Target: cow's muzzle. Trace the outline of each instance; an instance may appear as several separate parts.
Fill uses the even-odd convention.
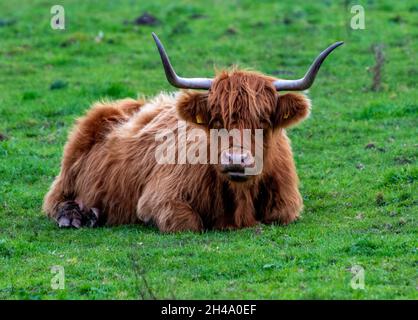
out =
[[[222,151],[220,158],[221,166],[221,170],[230,180],[238,182],[242,182],[248,180],[251,176],[246,174],[246,168],[251,168],[254,164],[254,158],[250,151],[244,149],[238,148],[230,148]]]

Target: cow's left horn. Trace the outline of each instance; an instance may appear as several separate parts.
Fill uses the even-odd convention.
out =
[[[307,72],[303,78],[295,80],[283,80],[279,79],[273,82],[277,91],[298,91],[305,90],[311,87],[320,68],[322,63],[331,52],[336,48],[343,44],[345,42],[342,41],[334,43],[325,50],[321,52],[312,64]]]
[[[174,70],[171,64],[163,46],[156,34],[152,33],[154,39],[158,49],[163,65],[167,79],[171,85],[179,88],[200,89],[206,89],[206,90],[210,88],[213,80],[208,78],[187,78],[179,77]]]

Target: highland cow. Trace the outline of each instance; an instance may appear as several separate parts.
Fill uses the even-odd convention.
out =
[[[85,227],[141,223],[155,225],[161,232],[192,231],[242,228],[254,226],[258,223],[272,223],[287,224],[298,218],[304,205],[298,189],[298,179],[289,140],[285,129],[306,118],[310,111],[310,102],[304,95],[294,93],[278,94],[278,91],[303,91],[311,86],[322,63],[329,53],[343,43],[338,42],[329,47],[318,56],[304,77],[297,80],[276,79],[259,73],[234,69],[218,73],[214,79],[200,78],[182,78],[176,74],[159,39],[153,34],[168,80],[173,86],[184,89],[202,89],[206,91],[185,90],[172,94],[160,94],[148,101],[127,99],[114,102],[95,104],[84,117],[78,120],[66,144],[60,171],[44,200],[44,211],[57,222],[60,227]],[[246,174],[246,170],[255,164],[256,157],[254,153],[257,143],[250,146],[231,143],[215,151],[219,161],[215,164],[190,163],[160,164],[155,155],[161,143],[156,137],[158,133],[170,128],[181,139],[177,123],[181,120],[187,123],[186,134],[198,127],[202,135],[208,135],[211,129],[262,131],[262,171],[255,175]],[[169,147],[176,151],[176,140]],[[191,145],[192,141],[187,140],[186,145]]]

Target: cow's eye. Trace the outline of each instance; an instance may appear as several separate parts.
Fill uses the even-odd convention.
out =
[[[261,128],[264,129],[268,129],[272,126],[271,125],[270,121],[266,120],[262,120],[261,123]]]
[[[211,128],[215,129],[219,129],[223,128],[223,125],[221,121],[219,120],[214,120],[211,124]]]

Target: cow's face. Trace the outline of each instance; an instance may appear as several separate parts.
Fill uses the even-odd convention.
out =
[[[265,159],[268,155],[271,144],[274,143],[274,133],[300,121],[309,115],[310,101],[302,95],[290,93],[282,95],[278,94],[273,84],[274,79],[254,72],[242,71],[232,71],[230,72],[222,72],[215,78],[209,92],[203,92],[187,91],[183,93],[178,102],[177,109],[181,118],[206,130],[211,134],[218,132],[220,136],[228,134],[230,138],[226,144],[219,143],[216,149],[209,152],[217,152],[218,161],[216,167],[220,174],[231,181],[238,182],[247,181],[254,177],[254,173],[248,174],[247,170],[261,164],[256,160]],[[262,173],[262,171],[253,170],[252,172]],[[257,150],[261,150],[261,154]]]
[[[205,93],[192,92],[184,93],[178,103],[177,108],[181,117],[190,122],[195,123],[207,129],[216,129],[237,130],[244,133],[245,129],[250,130],[257,141],[257,129],[263,129],[263,142],[255,142],[255,148],[262,146],[263,159],[268,156],[269,150],[275,142],[273,133],[300,121],[309,114],[310,102],[302,95],[292,94],[278,95],[277,91],[300,91],[308,89],[313,83],[322,64],[332,51],[344,43],[340,41],[333,44],[319,54],[311,65],[303,78],[292,80],[276,79],[253,72],[241,71],[221,72],[215,79],[209,78],[187,78],[178,76],[175,71],[161,42],[153,32],[153,37],[158,49],[167,79],[173,86],[181,88],[210,90]],[[245,181],[249,179],[248,168],[258,161],[257,151],[255,159],[253,154],[254,144],[246,143],[227,143],[227,147],[222,147],[217,150],[219,161],[218,169],[224,176],[233,181]]]

